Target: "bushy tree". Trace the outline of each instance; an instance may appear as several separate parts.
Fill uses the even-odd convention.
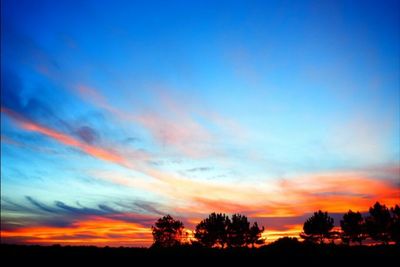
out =
[[[348,212],[343,215],[343,220],[340,221],[341,228],[342,230],[341,237],[344,243],[357,242],[361,245],[363,240],[366,238],[365,231],[365,225],[364,220],[360,212],[354,212],[350,210]]]
[[[167,215],[161,218],[156,221],[155,226],[152,226],[152,233],[154,242],[153,245],[155,247],[170,247],[177,246],[181,244],[182,237],[184,226],[182,222],[178,220],[173,219],[170,215]]]
[[[329,216],[327,212],[323,212],[320,210],[314,213],[311,217],[307,219],[303,226],[303,231],[305,231],[299,235],[306,241],[323,243],[325,239],[329,238],[334,225],[334,219]]]
[[[230,223],[229,223],[227,228],[228,234],[227,245],[230,247],[241,247],[247,244],[247,242],[250,230],[250,224],[246,216],[238,214],[233,214]]]
[[[201,221],[196,227],[194,236],[201,245],[209,247],[218,246],[224,248],[227,243],[228,239],[228,227],[230,223],[230,218],[226,215],[221,213],[215,214],[217,213],[211,213],[209,217]]]
[[[247,239],[247,244],[251,245],[253,249],[254,247],[254,245],[257,244],[261,245],[262,244],[265,242],[265,241],[266,240],[261,238],[262,234],[264,231],[264,227],[260,228],[259,227],[257,223],[258,222],[254,222],[252,226],[250,227],[249,232]]]
[[[254,247],[254,244],[263,244],[265,240],[261,239],[261,235],[264,230],[264,227],[260,228],[255,221],[251,227],[247,217],[240,214],[233,214],[231,220],[227,215],[219,213],[220,214],[212,213],[209,217],[201,221],[196,227],[194,236],[197,240],[196,242],[201,245],[209,247],[218,246],[224,248],[226,244],[229,247],[241,247],[251,245]]]
[[[366,225],[367,233],[373,240],[383,242],[381,243],[387,244],[390,239],[390,229],[392,218],[389,209],[384,205],[382,205],[377,201],[374,206],[370,207],[369,211],[370,215],[365,219]]]
[[[399,205],[395,205],[395,207],[391,208],[392,218],[390,228],[390,239],[395,242],[396,242],[396,244],[400,245],[400,209]]]

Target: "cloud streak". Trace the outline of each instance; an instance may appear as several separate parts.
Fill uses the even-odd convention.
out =
[[[151,234],[151,229],[138,223],[129,222],[125,222],[113,219],[96,216],[93,216],[73,223],[67,227],[57,227],[35,226],[9,230],[2,229],[1,234],[2,242],[8,243],[41,244],[86,245],[106,246],[148,246],[152,243]]]
[[[221,138],[227,139],[233,137],[236,141],[248,137],[248,131],[233,119],[225,117],[209,110],[205,112],[201,107],[201,103],[191,103],[191,105],[181,100],[176,100],[180,97],[168,95],[158,87],[150,89],[158,106],[154,109],[132,110],[125,112],[123,110],[112,105],[104,95],[96,88],[81,84],[74,87],[74,91],[81,99],[92,104],[97,108],[110,114],[116,119],[124,123],[131,123],[146,130],[157,143],[163,151],[167,151],[179,154],[190,158],[199,159],[210,157],[217,157],[225,154],[222,148],[217,145]]]
[[[160,195],[169,200],[171,209],[180,214],[203,215],[214,211],[231,213],[242,212],[253,217],[286,217],[297,216],[320,209],[327,210],[331,212],[345,212],[349,209],[362,211],[366,211],[374,201],[380,201],[393,206],[400,198],[400,188],[395,175],[390,167],[386,173],[390,178],[383,179],[374,177],[362,171],[356,172],[339,172],[325,173],[294,177],[290,179],[286,179],[249,183],[239,183],[235,184],[221,181],[196,181],[166,173],[150,171],[149,175],[159,179],[151,181],[141,181],[116,174],[100,175],[103,179],[129,187],[137,188]]]
[[[21,128],[27,131],[38,133],[51,138],[57,141],[62,144],[72,147],[76,148],[95,158],[114,163],[127,167],[130,164],[122,156],[115,152],[101,147],[97,147],[78,140],[74,137],[60,132],[56,130],[41,125],[33,121],[23,117],[17,113],[7,108],[1,107],[1,112],[5,114],[9,117],[13,119],[16,124]]]
[[[76,207],[68,205],[61,201],[55,201],[53,205],[47,205],[30,196],[25,198],[29,205],[15,203],[6,199],[2,198],[2,217],[1,238],[2,242],[8,243],[41,244],[74,244],[106,246],[147,246],[151,244],[151,231],[150,226],[156,219],[158,215],[154,215],[155,210],[151,204],[143,202],[138,203],[138,207],[150,213],[137,213],[132,210],[126,209],[127,205],[122,205],[126,208],[123,210],[117,210],[110,206],[105,204],[99,204],[97,208],[92,208],[81,206]],[[119,203],[113,203],[118,206]]]

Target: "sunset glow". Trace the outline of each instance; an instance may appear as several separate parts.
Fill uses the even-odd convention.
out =
[[[400,204],[400,67],[399,1],[389,1],[380,5],[372,1],[288,1],[228,1],[107,1],[47,1],[3,0],[1,4],[1,241],[5,243],[50,245],[54,244],[149,247],[152,243],[151,227],[157,219],[167,214],[182,221],[191,239],[196,225],[210,213],[243,214],[266,229],[262,236],[270,243],[283,236],[299,237],[305,219],[318,210],[329,211],[337,228],[343,214],[350,209],[365,214],[377,200],[389,207]]]

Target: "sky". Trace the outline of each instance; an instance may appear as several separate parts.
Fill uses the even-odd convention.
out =
[[[76,0],[57,1],[1,0],[1,241],[9,243],[42,244],[67,244],[109,246],[149,246],[152,242],[150,226],[163,215],[170,214],[191,229],[211,212],[242,213],[265,227],[268,242],[283,236],[298,236],[305,219],[319,209],[330,212],[337,226],[343,213],[349,210],[364,212],[377,201],[392,206],[400,201],[400,5],[398,1],[113,1]]]

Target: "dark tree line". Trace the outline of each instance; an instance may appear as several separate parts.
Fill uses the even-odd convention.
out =
[[[199,244],[208,247],[218,246],[224,248],[225,246],[230,247],[242,247],[251,245],[253,248],[255,244],[261,244],[265,241],[261,237],[262,232],[264,232],[264,227],[259,228],[257,222],[254,222],[251,226],[246,216],[238,214],[233,214],[231,220],[227,215],[219,213],[211,213],[209,217],[201,221],[196,227],[194,236]]]
[[[368,238],[375,241],[383,244],[387,244],[392,241],[400,245],[400,206],[396,205],[390,209],[378,202],[374,206],[369,208],[369,215],[364,218],[360,212],[354,212],[350,210],[344,214],[340,224],[340,230],[334,230],[334,219],[329,216],[328,212],[317,211],[309,218],[304,222],[303,231],[299,236],[306,242],[317,243],[322,244],[326,242],[333,242],[337,239],[341,239],[343,244],[360,244]],[[194,233],[194,240],[191,240],[192,245],[198,245],[206,247],[217,247],[224,248],[229,247],[233,248],[238,247],[253,247],[257,244],[263,244],[266,240],[261,236],[264,231],[264,227],[260,228],[256,221],[251,225],[246,216],[239,214],[233,214],[231,218],[225,214],[219,213],[211,213],[208,217],[202,220],[196,227]],[[169,215],[159,218],[152,228],[154,242],[153,246],[158,247],[172,247],[184,244],[189,244],[188,237],[188,232],[184,231],[184,226],[182,222],[174,219]],[[288,242],[294,242],[289,238],[287,238]]]
[[[222,213],[211,213],[209,217],[203,220],[197,225],[194,234],[194,238],[197,240],[190,242],[194,245],[199,245],[207,247],[219,247],[223,248],[228,247],[234,247],[255,246],[255,244],[263,244],[264,240],[261,236],[264,231],[264,227],[260,228],[256,221],[251,225],[246,216],[238,214],[232,215],[232,218]],[[158,247],[173,247],[188,242],[188,233],[184,231],[183,222],[173,219],[169,214],[157,220],[154,227],[152,225],[152,231],[154,242],[153,246]]]
[[[369,215],[364,218],[360,212],[354,212],[350,210],[344,214],[342,219],[340,222],[341,231],[334,231],[334,220],[329,216],[327,212],[318,211],[305,222],[303,227],[303,231],[300,235],[306,242],[323,243],[327,241],[333,242],[335,239],[340,238],[344,244],[357,243],[361,245],[364,240],[368,238],[380,243],[387,244],[392,241],[398,244],[400,243],[399,233],[400,225],[400,207],[397,205],[390,209],[376,201],[374,206],[369,208]]]

